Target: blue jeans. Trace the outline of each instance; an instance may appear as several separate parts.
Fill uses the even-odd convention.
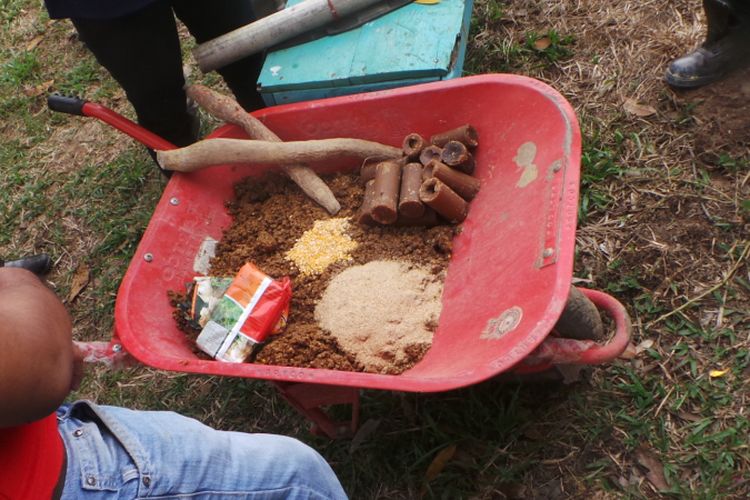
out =
[[[83,401],[58,408],[58,426],[67,454],[67,468],[62,500],[155,498],[164,499],[345,499],[346,495],[331,468],[316,451],[295,439],[274,435],[217,431],[193,419],[171,412],[155,412],[135,411],[117,407],[99,406]]]

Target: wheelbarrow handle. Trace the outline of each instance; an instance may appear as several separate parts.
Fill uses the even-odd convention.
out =
[[[75,97],[52,94],[47,97],[47,105],[50,110],[70,114],[96,118],[104,122],[131,137],[147,147],[158,151],[176,149],[175,145],[116,112],[102,105]]]
[[[580,361],[583,364],[600,364],[611,361],[622,354],[627,347],[632,336],[632,323],[630,317],[625,308],[617,299],[606,293],[595,290],[581,288],[580,290],[601,310],[607,313],[615,323],[615,334],[611,340],[606,344],[601,345],[596,343],[591,347],[580,354]]]
[[[615,335],[605,344],[600,344],[591,340],[578,340],[555,337],[548,337],[528,356],[518,365],[516,371],[521,372],[533,372],[548,368],[552,365],[565,364],[592,365],[606,363],[618,357],[628,346],[632,333],[632,325],[631,320],[624,306],[613,297],[603,292],[587,289],[579,288],[598,309],[607,313],[615,323]]]
[[[117,338],[113,337],[111,341],[106,342],[102,341],[92,341],[86,342],[74,341],[75,346],[81,354],[84,363],[89,364],[101,364],[111,368],[121,368],[138,365],[138,361],[125,351]]]

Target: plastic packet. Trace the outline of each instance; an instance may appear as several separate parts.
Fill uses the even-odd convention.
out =
[[[200,276],[193,279],[192,295],[190,311],[190,319],[200,328],[204,328],[209,319],[211,312],[232,283],[233,278],[229,277],[218,277]]]
[[[211,308],[202,330],[197,340],[197,344],[200,349],[220,361],[235,362],[244,362],[251,354],[255,345],[264,341],[268,335],[278,331],[285,326],[291,294],[291,282],[288,277],[277,280],[272,279],[250,263],[246,263],[232,281],[219,301]]]

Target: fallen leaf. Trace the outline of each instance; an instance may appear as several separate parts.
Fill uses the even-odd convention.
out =
[[[622,359],[631,360],[635,358],[637,354],[636,351],[636,346],[629,342],[626,348],[619,356]]]
[[[90,270],[87,264],[80,264],[76,270],[72,280],[70,292],[68,298],[68,302],[71,303],[83,290],[89,282],[90,278]]]
[[[26,51],[31,51],[39,45],[43,38],[43,35],[39,35],[35,37],[27,44],[26,49]]]
[[[656,489],[660,491],[667,490],[669,487],[665,478],[663,465],[655,455],[653,451],[645,447],[641,447],[636,452],[635,457],[638,463],[647,470],[646,477]]]
[[[650,116],[656,113],[656,109],[650,106],[641,104],[636,101],[632,99],[626,99],[624,106],[625,111],[631,114],[641,117],[645,117]]]
[[[23,92],[26,96],[30,97],[34,97],[42,94],[47,92],[51,87],[54,83],[54,80],[50,80],[35,86],[24,86]]]
[[[716,378],[725,376],[730,370],[729,369],[717,370],[714,369],[709,371],[709,377],[712,378]]]
[[[641,353],[649,349],[654,345],[654,341],[651,339],[647,339],[643,341],[639,344],[639,345],[635,347],[635,351],[636,355]]]
[[[453,457],[456,451],[456,445],[450,445],[439,452],[435,457],[427,469],[425,476],[426,481],[429,482],[433,480],[443,471],[447,464]]]
[[[536,50],[542,51],[550,47],[551,43],[551,39],[548,37],[543,37],[536,40],[533,45]]]

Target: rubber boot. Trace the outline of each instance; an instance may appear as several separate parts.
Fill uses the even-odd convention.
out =
[[[727,4],[717,0],[704,0],[703,7],[706,14],[708,26],[706,40],[702,45],[692,52],[671,62],[666,72],[665,79],[669,85],[676,88],[685,89],[697,88],[716,81],[722,78],[732,71],[750,64],[750,25],[747,21],[736,18]]]
[[[39,254],[12,261],[4,261],[0,258],[0,267],[17,268],[21,268],[30,271],[40,277],[48,273],[51,268],[51,260],[49,254]]]

